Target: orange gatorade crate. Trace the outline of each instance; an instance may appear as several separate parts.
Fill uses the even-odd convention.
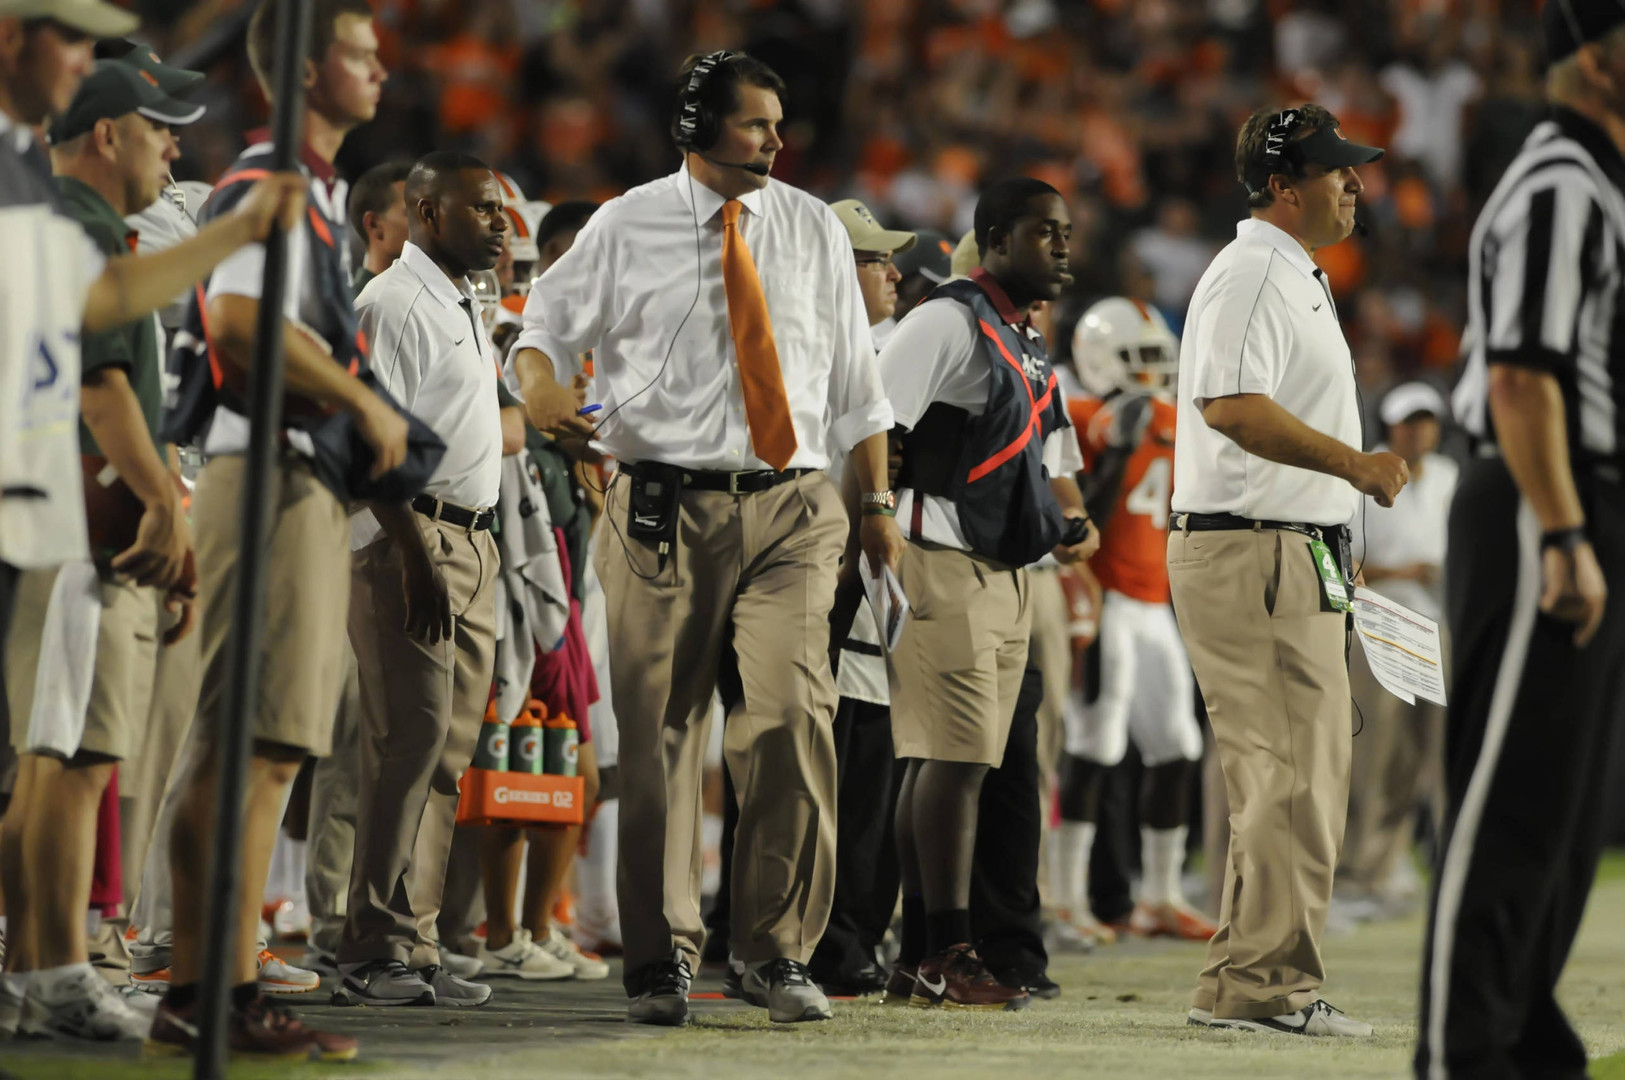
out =
[[[544,824],[575,825],[584,822],[584,778],[493,770],[470,767],[459,782],[460,798],[456,819],[457,824],[492,824],[531,825]]]

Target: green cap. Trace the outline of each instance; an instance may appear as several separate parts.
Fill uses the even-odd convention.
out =
[[[105,0],[0,0],[0,18],[49,18],[74,30],[92,37],[114,37],[132,33],[140,25],[138,17]]]
[[[174,126],[192,124],[204,114],[204,106],[174,99],[164,86],[195,85],[197,80],[186,78],[198,74],[162,65],[154,58],[145,65],[130,62],[129,58],[99,60],[90,75],[84,79],[70,105],[50,127],[49,136],[52,144],[60,144],[87,132],[101,119],[115,119],[136,111],[151,120]]]
[[[145,44],[126,40],[114,39],[97,42],[97,57],[120,60],[148,72],[156,78],[159,88],[168,95],[185,95],[204,81],[206,76],[201,72],[179,68],[163,63],[157,53]]]

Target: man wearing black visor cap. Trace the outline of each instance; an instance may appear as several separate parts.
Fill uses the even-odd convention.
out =
[[[1355,167],[1381,158],[1382,150],[1346,141],[1328,110],[1308,105],[1253,113],[1237,136],[1236,173],[1247,189],[1249,217],[1204,273],[1191,300],[1180,353],[1174,471],[1167,563],[1173,606],[1216,739],[1229,805],[1230,841],[1218,922],[1188,1015],[1192,1025],[1297,1035],[1367,1037],[1373,1028],[1336,1010],[1319,995],[1326,973],[1320,946],[1346,821],[1354,724],[1346,659],[1350,568],[1349,527],[1365,494],[1387,507],[1409,479],[1403,459],[1390,453],[1365,454],[1352,359],[1329,283],[1312,255],[1349,237],[1362,182]]]
[[[1473,444],[1449,518],[1448,615],[1455,651],[1448,705],[1445,773],[1449,817],[1440,851],[1423,966],[1415,1075],[1423,1080],[1514,1077],[1579,1078],[1587,1075],[1587,1048],[1554,994],[1578,932],[1604,841],[1611,747],[1619,737],[1625,606],[1609,592],[1625,580],[1625,444],[1621,439],[1625,360],[1617,312],[1621,302],[1620,253],[1625,237],[1625,7],[1615,0],[1547,0],[1541,14],[1547,57],[1547,118],[1533,129],[1482,208],[1469,241],[1464,365],[1451,404]]]

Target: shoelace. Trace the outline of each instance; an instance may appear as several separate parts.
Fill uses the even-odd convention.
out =
[[[399,960],[390,959],[375,962],[374,966],[364,970],[364,975],[363,982],[369,986],[376,980],[385,977],[397,978],[411,975],[410,969]]]
[[[647,992],[657,996],[680,993],[686,994],[692,982],[692,970],[686,958],[662,963],[651,973],[647,986]]]
[[[780,958],[771,962],[768,975],[769,985],[776,982],[791,986],[810,986],[814,985],[807,968],[801,963],[784,958]]]
[[[1311,1014],[1316,1013],[1346,1015],[1343,1011],[1331,1005],[1323,999],[1318,999],[1309,1006]]]

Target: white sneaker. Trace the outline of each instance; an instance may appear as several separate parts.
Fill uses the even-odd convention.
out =
[[[491,999],[493,991],[488,985],[459,978],[440,965],[430,965],[413,972],[434,990],[436,1006],[475,1007],[484,1005]]]
[[[18,1037],[49,1039],[65,1038],[96,1041],[143,1040],[152,1024],[151,1018],[134,1010],[102,976],[86,963],[51,973],[35,973],[26,992],[17,1029]]]
[[[456,977],[462,979],[472,979],[481,975],[485,966],[479,959],[461,954],[441,945],[438,949],[440,965]]]
[[[1209,1027],[1213,1026],[1214,1018],[1212,1011],[1193,1007],[1187,1013],[1187,1026]]]
[[[268,950],[262,950],[259,955],[257,983],[263,993],[277,995],[295,995],[314,991],[320,987],[321,977],[317,972],[294,966],[282,960]]]
[[[0,1040],[13,1038],[16,1034],[29,980],[26,974],[0,974]]]
[[[516,977],[531,981],[547,981],[573,978],[576,969],[570,964],[550,954],[533,940],[528,929],[515,929],[513,938],[509,945],[494,951],[483,940],[476,957],[483,965],[483,978]]]
[[[596,955],[589,955],[555,926],[550,929],[548,937],[541,943],[541,948],[554,958],[571,966],[575,979],[588,981],[605,979],[609,973],[609,965]]]
[[[1372,1025],[1348,1017],[1343,1013],[1323,1000],[1318,999],[1309,1005],[1297,1011],[1273,1017],[1257,1019],[1213,1018],[1209,1026],[1215,1028],[1282,1033],[1299,1035],[1363,1038],[1373,1035]]]
[[[765,963],[746,973],[744,983],[747,1001],[753,997],[766,999],[770,1020],[781,1023],[826,1020],[832,1016],[828,999],[810,977],[804,964],[783,958]]]

